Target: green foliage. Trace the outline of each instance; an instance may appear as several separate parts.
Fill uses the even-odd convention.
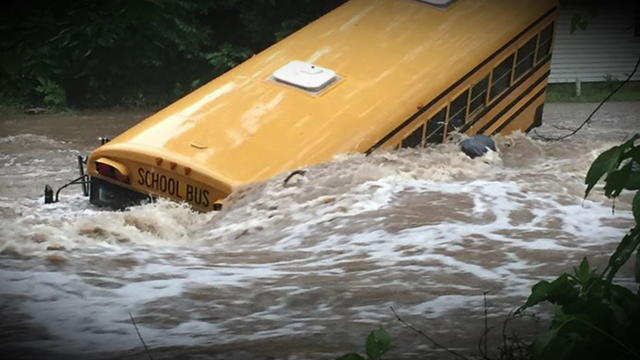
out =
[[[250,56],[251,52],[250,50],[230,43],[220,44],[218,49],[210,53],[205,54],[205,58],[213,71],[218,74],[222,73],[236,65]]]
[[[222,73],[268,46],[288,32],[295,30],[340,4],[345,0],[257,0],[249,2],[237,0],[208,1],[204,0],[181,0],[171,1],[141,0],[137,1],[117,0],[96,2],[85,0],[61,0],[41,3],[10,1],[0,15],[0,94],[3,101],[60,108],[67,105],[79,107],[94,107],[126,104],[135,105],[159,105],[172,101]]]
[[[391,349],[391,341],[389,335],[381,325],[378,329],[371,331],[366,340],[365,347],[367,357],[363,357],[362,355],[355,353],[349,353],[339,357],[337,360],[380,360],[387,351]]]
[[[47,78],[37,77],[38,84],[34,90],[41,95],[43,100],[44,105],[56,109],[65,109],[67,105],[66,102],[66,94],[64,90],[60,84]]]
[[[600,277],[594,269],[590,268],[586,257],[572,275],[564,274],[552,282],[543,281],[534,286],[532,293],[522,310],[546,301],[558,306],[549,330],[537,338],[532,347],[533,358],[541,359],[574,359],[627,358],[639,353],[640,349],[636,343],[634,335],[640,331],[640,302],[637,295],[625,288]]]
[[[636,192],[636,193],[632,201],[632,210],[634,218],[636,224],[640,224],[640,192]],[[635,185],[637,184],[634,184],[634,190],[635,190],[639,189]]]
[[[573,14],[571,19],[570,26],[570,33],[574,33],[575,31],[579,29],[584,31],[587,27],[588,23],[588,21],[586,17],[580,14]]]
[[[587,5],[586,12],[576,13],[573,14],[571,19],[570,26],[570,33],[573,33],[579,29],[580,30],[585,31],[589,23],[590,19],[594,18],[598,14],[598,10],[601,5],[595,1],[587,0],[580,1],[581,5]],[[571,1],[564,1],[565,3]]]
[[[640,134],[636,134],[628,141],[618,146],[614,146],[598,156],[589,169],[585,180],[586,186],[585,199],[597,183],[604,177],[604,192],[607,197],[616,198],[625,190],[636,191],[631,205],[636,225],[621,241],[612,255],[605,270],[600,274],[590,266],[586,258],[581,263],[579,267],[574,269],[573,274],[563,274],[551,282],[541,281],[532,288],[531,294],[519,312],[543,302],[549,302],[557,307],[549,330],[537,338],[532,347],[533,357],[537,359],[593,359],[610,358],[617,359],[640,358],[640,345],[635,337],[640,331],[640,296],[613,282],[615,275],[636,251],[635,280],[640,284],[640,190],[640,147],[634,143],[640,138]]]
[[[628,141],[618,146],[614,146],[598,156],[589,169],[586,176],[585,183],[587,187],[585,191],[585,199],[600,179],[606,174],[605,185],[605,195],[608,197],[617,197],[623,189],[633,190],[637,183],[637,173],[632,176],[631,169],[633,165],[632,160],[640,164],[640,147],[635,146],[634,143],[640,137],[637,133]],[[617,168],[622,165],[621,169]]]

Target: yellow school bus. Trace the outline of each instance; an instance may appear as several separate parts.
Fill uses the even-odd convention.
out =
[[[526,131],[540,124],[550,61],[557,0],[351,0],[145,120],[93,151],[87,160],[87,173],[91,178],[91,202],[101,205],[158,196],[186,202],[201,211],[219,209],[224,198],[240,186],[265,180],[283,172],[330,160],[335,154],[359,152],[369,154],[375,151],[440,143],[453,131],[470,134],[490,134]]]

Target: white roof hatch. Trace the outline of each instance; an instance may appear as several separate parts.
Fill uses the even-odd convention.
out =
[[[452,4],[452,3],[456,1],[457,0],[418,0],[418,1],[431,5],[442,8],[445,8]]]
[[[280,82],[295,86],[307,91],[313,92],[317,92],[322,90],[336,79],[336,73],[329,69],[325,68],[306,62],[295,60],[276,70],[273,74],[273,78]]]

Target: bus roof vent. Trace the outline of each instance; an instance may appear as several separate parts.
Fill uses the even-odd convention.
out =
[[[431,5],[441,8],[445,8],[449,6],[454,2],[457,0],[418,0],[418,1]]]
[[[334,71],[306,62],[296,60],[290,62],[273,73],[273,78],[278,81],[284,83],[297,87],[310,92],[318,92],[322,90],[330,84],[335,81],[337,77]]]

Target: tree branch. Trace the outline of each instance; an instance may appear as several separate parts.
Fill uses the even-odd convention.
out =
[[[427,340],[432,344],[437,347],[444,350],[457,357],[464,360],[470,360],[463,355],[440,344],[430,337],[425,333],[419,329],[416,328],[412,325],[402,319],[396,312],[394,308],[391,306],[389,307],[399,322],[400,321],[404,325],[419,335]]]

